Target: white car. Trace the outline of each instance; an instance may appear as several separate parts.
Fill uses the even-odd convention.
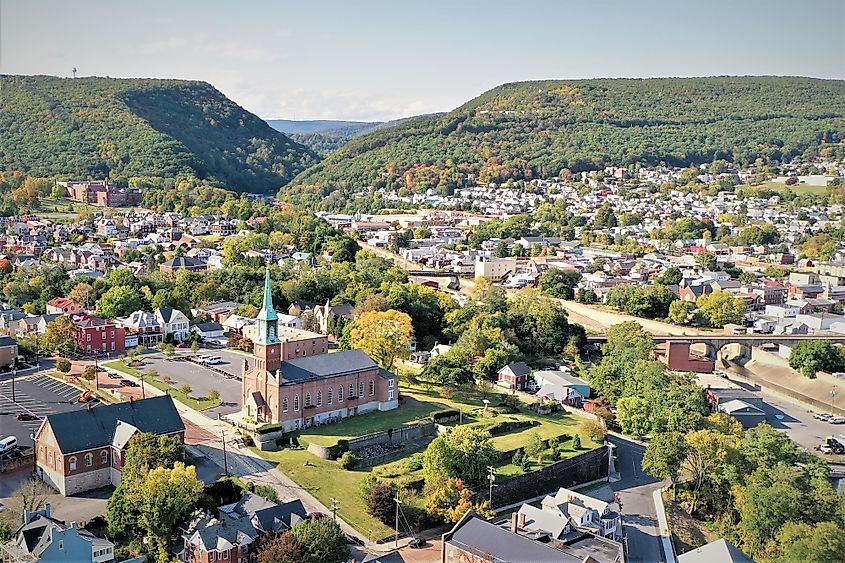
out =
[[[845,417],[841,416],[831,416],[827,421],[832,424],[845,424]]]

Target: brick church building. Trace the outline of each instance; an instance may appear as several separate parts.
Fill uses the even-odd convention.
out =
[[[260,423],[280,423],[286,432],[377,410],[384,411],[397,408],[399,393],[397,376],[381,368],[362,350],[353,350],[328,353],[327,337],[306,331],[278,326],[278,316],[273,307],[269,269],[266,274],[263,306],[257,317],[257,336],[254,342],[254,360],[251,369],[245,361],[242,379],[243,415]]]

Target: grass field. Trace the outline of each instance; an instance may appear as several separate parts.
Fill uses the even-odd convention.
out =
[[[787,186],[783,183],[777,182],[766,182],[757,186],[742,186],[742,189],[747,192],[757,192],[763,190],[783,191],[789,188],[796,194],[811,194],[822,195],[826,193],[829,188],[826,186],[799,184]]]
[[[200,411],[221,405],[221,399],[214,400],[206,397],[195,398],[170,385],[134,368],[125,366],[121,360],[115,360],[101,364],[104,366],[140,379],[143,377],[144,384],[148,384],[158,389],[167,393],[176,400],[195,410]]]

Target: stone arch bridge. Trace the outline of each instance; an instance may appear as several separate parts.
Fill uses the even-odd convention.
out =
[[[840,344],[845,344],[845,335],[799,335],[741,334],[736,335],[722,334],[700,335],[667,336],[653,335],[655,344],[665,344],[665,354],[662,358],[669,368],[680,371],[712,372],[721,349],[729,345],[739,345],[739,358],[751,359],[752,348],[767,345],[784,345],[792,347],[801,342],[817,340],[825,340]],[[606,336],[596,335],[587,337],[587,343],[598,345],[607,342]],[[690,348],[695,345],[703,345],[705,351],[704,356],[690,355]]]

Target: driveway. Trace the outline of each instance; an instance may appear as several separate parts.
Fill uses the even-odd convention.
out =
[[[620,474],[621,480],[610,484],[611,488],[619,494],[622,506],[623,530],[626,538],[629,562],[653,562],[665,561],[662,550],[656,510],[653,497],[653,492],[663,486],[661,482],[642,472],[641,465],[645,447],[615,435],[607,437],[616,447],[616,469]]]

